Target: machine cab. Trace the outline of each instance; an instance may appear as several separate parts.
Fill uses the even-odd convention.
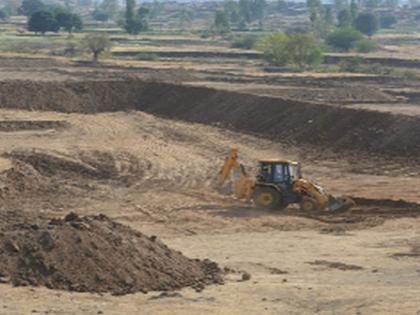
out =
[[[261,160],[258,164],[258,169],[257,180],[263,182],[269,183],[284,184],[291,184],[295,180],[301,178],[301,171],[300,164],[297,162],[285,160]]]

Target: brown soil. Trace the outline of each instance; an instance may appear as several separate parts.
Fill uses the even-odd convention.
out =
[[[364,268],[356,265],[352,265],[339,262],[333,262],[322,260],[315,260],[317,261],[309,262],[308,263],[308,264],[316,266],[324,266],[328,268],[343,270],[343,271],[350,270],[360,270]]]
[[[54,129],[58,129],[66,127],[68,125],[62,121],[47,121],[41,120],[37,121],[14,120],[16,121],[10,120],[5,120],[0,122],[0,131],[7,132],[11,132],[23,130],[33,130]]]
[[[140,110],[170,118],[209,124],[216,124],[243,132],[257,134],[290,144],[307,145],[315,145],[339,152],[347,151],[368,152],[390,156],[401,156],[414,158],[420,154],[419,140],[420,128],[420,118],[387,113],[348,108],[340,108],[330,105],[243,94],[200,87],[194,87],[132,80],[130,81],[75,82],[61,83],[55,82],[41,83],[14,81],[0,83],[0,107],[26,109],[49,110],[90,113],[127,110]]]
[[[14,214],[2,216],[2,219],[12,218],[12,226],[4,227],[0,239],[0,275],[3,282],[10,282],[16,286],[45,286],[49,288],[83,292],[109,292],[113,294],[124,294],[140,291],[145,292],[153,290],[165,291],[179,289],[190,285],[200,291],[207,284],[222,283],[221,271],[216,264],[208,260],[189,259],[179,252],[171,250],[154,236],[148,237],[123,225],[116,223],[103,215],[80,217],[71,212],[63,219],[44,220],[35,224],[17,224]]]

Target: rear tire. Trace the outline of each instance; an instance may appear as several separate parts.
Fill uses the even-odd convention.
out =
[[[254,203],[257,208],[274,210],[275,209],[284,209],[286,205],[283,202],[281,193],[273,188],[269,187],[257,187],[254,192],[253,195],[253,199]]]

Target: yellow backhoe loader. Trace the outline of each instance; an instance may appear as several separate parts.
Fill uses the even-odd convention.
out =
[[[232,173],[234,191],[237,198],[254,201],[255,207],[269,209],[284,209],[290,204],[299,204],[301,210],[306,211],[326,210],[333,211],[344,211],[349,209],[354,206],[354,202],[351,198],[345,197],[335,197],[326,193],[320,186],[302,178],[300,165],[298,162],[286,160],[260,160],[258,163],[258,169],[256,179],[251,179],[247,173],[244,166],[238,161],[238,149],[232,148],[229,154],[226,158],[223,166],[219,174],[219,181],[220,185],[224,184],[230,174]]]

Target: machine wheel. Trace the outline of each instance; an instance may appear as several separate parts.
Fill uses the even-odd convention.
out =
[[[286,206],[283,203],[281,193],[278,191],[272,188],[268,187],[257,187],[254,192],[253,195],[253,199],[255,204],[257,208],[270,209],[282,209]]]
[[[308,197],[304,196],[306,197],[303,197],[300,203],[300,208],[302,211],[309,212],[316,211],[319,207],[317,201],[312,198]]]

